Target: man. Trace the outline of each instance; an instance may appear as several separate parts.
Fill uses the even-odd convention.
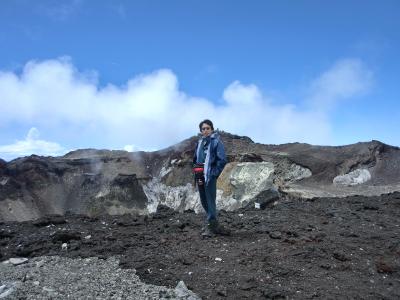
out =
[[[194,170],[196,184],[200,195],[201,203],[207,215],[207,225],[203,233],[203,236],[211,236],[214,234],[229,234],[229,231],[219,224],[217,219],[216,198],[216,185],[217,179],[221,173],[226,163],[226,158],[223,144],[218,135],[214,130],[213,123],[207,119],[200,122],[199,127],[202,136],[196,146],[193,161],[194,165],[193,172]]]

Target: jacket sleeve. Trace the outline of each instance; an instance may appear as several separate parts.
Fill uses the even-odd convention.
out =
[[[218,140],[217,146],[216,149],[216,173],[217,171],[216,177],[220,177],[219,176],[222,172],[227,162],[224,146],[222,142],[223,141]]]

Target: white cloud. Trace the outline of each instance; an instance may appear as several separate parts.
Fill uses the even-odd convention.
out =
[[[262,103],[263,98],[261,92],[258,87],[252,84],[246,86],[242,85],[239,81],[235,81],[231,84],[224,90],[223,97],[229,105],[236,106],[234,105],[241,106],[258,105]]]
[[[340,61],[311,84],[312,100],[325,105],[301,110],[295,105],[279,104],[265,96],[255,84],[245,85],[236,80],[223,91],[224,104],[218,105],[207,99],[195,97],[186,94],[179,89],[178,79],[172,71],[167,69],[158,70],[152,73],[139,75],[131,79],[123,86],[117,86],[110,84],[103,88],[99,88],[95,72],[79,72],[67,57],[61,59],[28,62],[20,75],[13,72],[0,72],[0,106],[2,110],[0,121],[0,138],[2,127],[10,127],[12,123],[21,126],[36,126],[49,136],[56,136],[66,144],[79,148],[95,147],[94,148],[157,149],[171,145],[196,133],[198,122],[206,117],[213,120],[216,127],[232,133],[247,135],[261,143],[305,142],[317,144],[331,144],[331,127],[327,112],[321,109],[341,99],[352,97],[368,90],[371,83],[371,73],[360,61],[354,60]],[[50,143],[56,150],[47,152],[57,152],[63,148],[57,144]],[[25,147],[33,151],[40,151],[40,147]],[[28,138],[21,143],[30,144]],[[37,145],[38,139],[30,139]]]
[[[371,89],[373,82],[373,73],[364,64],[360,59],[344,59],[335,63],[329,70],[325,72],[315,80],[312,82],[310,90],[311,92],[310,102],[316,108],[325,110],[331,108],[339,101],[360,95],[362,95]]]
[[[268,143],[278,143],[298,141],[303,141],[311,143],[329,143],[330,125],[325,115],[317,111],[301,111],[294,105],[274,105],[272,100],[262,95],[258,87],[254,85],[244,85],[237,81],[226,87],[223,95],[227,105],[218,108],[218,122],[224,124],[223,128],[238,134],[247,135],[259,142]]]
[[[39,139],[40,135],[39,131],[33,127],[29,131],[25,139],[17,141],[13,144],[0,146],[0,157],[4,159],[9,160],[17,157],[30,155],[34,153],[34,154],[47,156],[55,156],[62,155],[66,153],[66,149],[56,143],[43,140]]]

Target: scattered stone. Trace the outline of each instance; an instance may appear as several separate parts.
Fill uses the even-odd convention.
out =
[[[380,260],[376,262],[376,268],[378,273],[383,273],[390,274],[395,272],[395,267],[387,261],[386,261],[381,258]]]
[[[239,284],[239,288],[244,291],[248,291],[257,286],[256,285],[254,282],[247,281],[244,281]]]
[[[354,238],[358,238],[359,236],[359,235],[351,231],[343,231],[345,232],[341,232],[340,235],[345,237]]]
[[[330,209],[326,211],[326,216],[331,217],[335,217],[337,216],[337,212],[336,210],[332,210]]]
[[[219,286],[217,289],[217,295],[224,297],[227,297],[227,288],[223,286]]]
[[[7,283],[0,286],[0,298],[5,298],[13,293],[14,290],[17,284],[18,283],[14,282],[12,283]]]
[[[182,256],[178,258],[178,261],[184,265],[192,265],[193,263],[193,259],[189,257],[183,256]]]
[[[274,231],[269,233],[270,238],[275,239],[281,239],[282,237],[282,233],[279,231]]]
[[[269,232],[269,227],[266,226],[266,225],[262,225],[256,229],[257,234],[258,233],[265,234],[269,234],[270,230]]]
[[[282,299],[287,299],[289,298],[284,291],[280,290],[276,288],[269,288],[271,289],[264,290],[263,295],[265,299],[271,299],[275,300]]]
[[[279,192],[274,188],[269,189],[261,191],[258,195],[254,197],[252,201],[249,203],[248,207],[252,206],[256,209],[259,209],[264,210],[269,206],[270,206],[280,198]]]
[[[177,298],[178,299],[196,300],[200,300],[202,299],[188,289],[183,281],[179,281],[179,282],[174,290]]]
[[[351,259],[344,254],[345,253],[339,252],[334,252],[333,255],[334,258],[340,261],[348,261]]]
[[[24,264],[24,263],[28,262],[28,258],[10,258],[9,261],[11,264],[16,265]]]
[[[56,292],[55,291],[55,290],[50,288],[44,287],[42,289],[47,292],[52,293]]]
[[[364,203],[363,208],[366,210],[379,210],[379,206],[377,204],[371,203]]]

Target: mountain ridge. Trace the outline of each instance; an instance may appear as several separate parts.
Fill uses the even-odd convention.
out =
[[[178,210],[191,209],[201,211],[197,193],[194,188],[191,170],[193,153],[198,136],[192,136],[182,141],[161,150],[148,152],[142,151],[130,152],[122,150],[90,149],[79,149],[57,157],[48,157],[33,155],[15,159],[9,162],[0,159],[0,220],[25,220],[38,218],[46,214],[63,214],[67,211],[92,215],[104,213],[111,214],[137,213],[146,214],[154,211],[160,203]],[[375,140],[340,146],[321,146],[302,143],[291,143],[272,145],[256,143],[249,137],[236,135],[221,131],[220,136],[225,146],[228,163],[218,181],[218,191],[217,202],[220,208],[232,210],[245,206],[261,197],[298,197],[302,198],[325,197],[345,197],[351,195],[375,196],[400,190],[400,148],[382,143]]]

